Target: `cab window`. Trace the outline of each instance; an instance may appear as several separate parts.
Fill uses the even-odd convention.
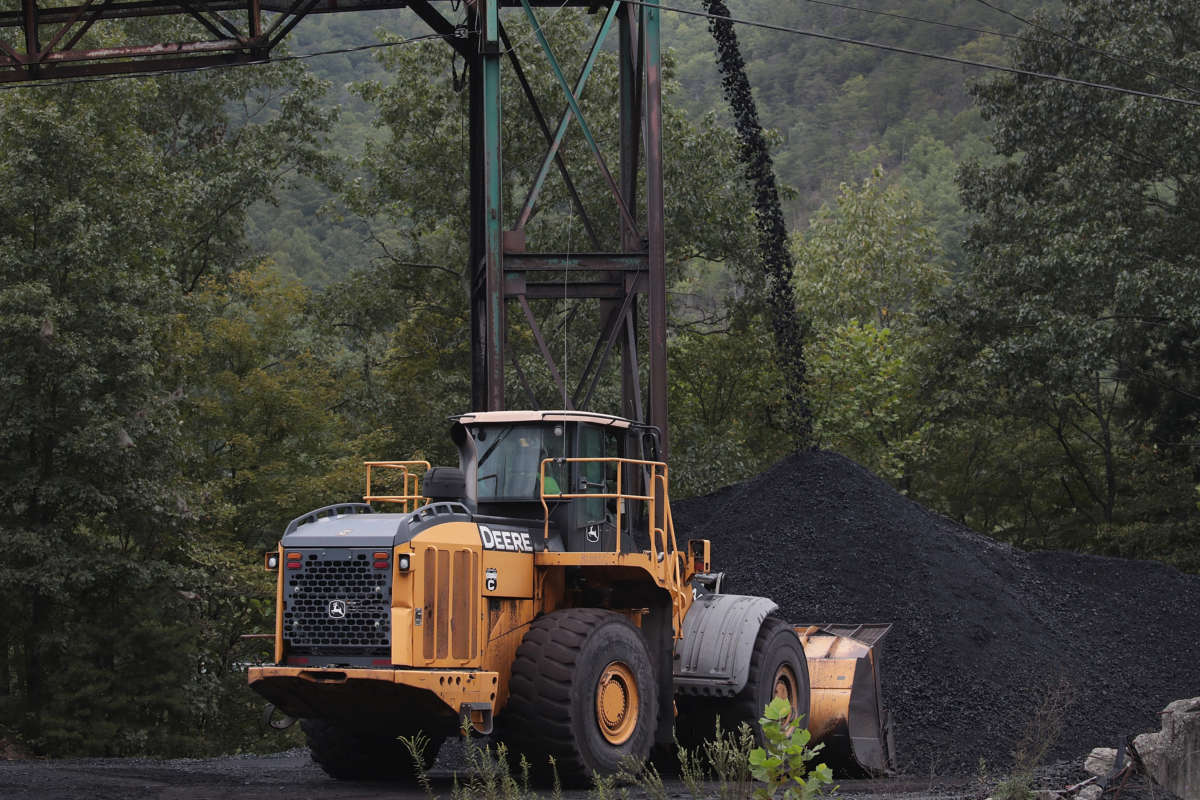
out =
[[[618,456],[616,435],[605,429],[589,425],[580,425],[579,434],[579,450],[578,455],[582,458],[614,458]],[[579,466],[582,491],[589,494],[609,494],[616,492],[615,466],[602,462],[581,462]],[[583,521],[590,523],[605,521],[606,505],[615,505],[612,501],[605,498],[583,499]]]
[[[477,497],[481,500],[530,500],[539,498],[538,484],[540,465],[544,458],[563,456],[564,440],[561,424],[548,429],[540,425],[483,426],[475,432],[476,446],[479,455],[477,467]]]

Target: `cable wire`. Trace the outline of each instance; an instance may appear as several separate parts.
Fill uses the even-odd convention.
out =
[[[522,37],[513,43],[506,49],[502,49],[499,54],[505,55],[518,50],[534,39],[536,33],[532,26],[529,31]],[[559,15],[565,8],[569,0],[562,0],[561,4],[552,11],[547,18],[538,21],[538,26],[547,31],[547,25],[552,25]]]
[[[1200,94],[1198,90],[1184,84],[1179,83],[1168,77],[1151,72],[1121,56],[1075,40],[1058,31],[1023,17],[1011,11],[995,5],[987,0],[975,0],[980,4],[992,10],[1016,20],[1028,27],[1059,39],[1076,48],[1090,52],[1130,68],[1143,72],[1147,75],[1194,94]],[[1150,59],[1155,63],[1165,66],[1172,66],[1158,59]],[[1024,37],[1017,36],[1024,41],[1031,41]],[[807,0],[812,3],[819,0]]]
[[[1016,33],[1009,33],[986,28],[980,28],[856,6],[827,0],[805,0],[808,4],[824,6],[941,27],[986,35],[1029,43],[1041,41]],[[1146,75],[1163,81],[1193,94],[1200,94],[1199,90],[1169,78],[1149,71],[1118,55],[1072,39],[1052,29],[997,6],[985,0],[975,0],[988,8],[1013,19],[1026,26],[1061,39],[1077,48],[1089,51],[1134,69],[1145,71]],[[1158,59],[1151,60],[1166,67],[1171,65]]]
[[[1018,34],[968,26],[958,24],[895,13],[835,2],[831,0],[804,0],[809,4],[829,7],[887,17],[957,30],[994,36],[1000,38],[1026,40],[1026,38]]]
[[[642,0],[622,0],[630,4],[710,19],[714,18],[727,19],[732,23],[824,40],[932,59],[964,66],[985,69],[1108,91],[1200,108],[1200,101],[1143,91],[1115,85],[1083,80],[996,64],[982,62],[875,42],[734,17],[726,17],[705,12],[653,3]]]

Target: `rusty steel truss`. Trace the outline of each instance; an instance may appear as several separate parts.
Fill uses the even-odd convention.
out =
[[[95,0],[73,5],[52,5],[36,0],[0,0],[0,17],[0,82],[33,81],[178,70],[269,61],[280,43],[307,15],[401,8],[416,15],[469,65],[470,279],[472,403],[475,410],[505,409],[506,362],[510,362],[531,400],[528,379],[508,345],[508,312],[515,309],[529,326],[563,406],[587,410],[615,352],[621,360],[622,415],[659,427],[667,450],[665,252],[663,207],[660,12],[656,2],[627,3],[615,0],[465,0],[466,25],[456,25],[442,12],[451,8],[449,0]],[[502,204],[501,73],[506,68],[520,85],[531,115],[521,133],[545,139],[542,167],[521,209],[505,209]],[[574,387],[567,386],[530,305],[540,299],[598,301],[602,311],[590,359]],[[591,252],[569,253],[538,251],[525,230],[550,170],[559,172],[590,240]],[[600,147],[578,102],[596,59],[613,34],[619,59],[619,151],[615,162]],[[604,177],[621,222],[619,241],[603,242],[597,236],[573,182],[560,145],[572,125],[586,139],[590,156]],[[540,8],[585,7],[598,24],[586,61],[571,81],[540,30]],[[195,20],[193,28],[206,34],[189,41],[125,43],[100,47],[89,33],[98,21],[170,16]],[[509,45],[503,21],[516,15],[525,17],[540,45],[538,68],[551,70],[563,93],[558,117],[547,117],[536,99],[517,51]],[[648,295],[648,331],[639,332],[638,295]],[[645,365],[649,386],[640,386],[640,361]],[[638,209],[638,199],[645,180],[645,209]]]

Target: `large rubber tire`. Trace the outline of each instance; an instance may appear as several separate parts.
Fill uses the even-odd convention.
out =
[[[342,780],[368,780],[387,779],[401,781],[411,781],[417,778],[416,766],[408,750],[398,737],[379,733],[358,731],[321,719],[303,719],[301,723],[313,759],[331,777]],[[429,739],[423,754],[423,769],[431,768],[444,737],[440,735]]]
[[[802,646],[792,627],[779,617],[769,615],[764,619],[753,646],[746,685],[735,697],[724,699],[689,696],[678,697],[679,717],[676,724],[677,739],[686,747],[693,748],[713,738],[718,716],[723,732],[736,732],[744,721],[751,726],[757,743],[762,747],[763,737],[759,721],[767,704],[775,697],[782,696],[789,700],[793,711],[793,719],[799,719],[801,725],[806,726],[810,708],[810,686],[808,669]]]
[[[498,719],[505,741],[514,754],[524,754],[535,776],[544,781],[550,777],[549,757],[553,757],[559,781],[568,786],[589,785],[594,772],[604,775],[616,772],[623,758],[646,759],[651,751],[657,726],[658,692],[653,665],[643,636],[626,618],[614,612],[597,609],[566,609],[537,618],[525,636],[514,660],[508,703]]]

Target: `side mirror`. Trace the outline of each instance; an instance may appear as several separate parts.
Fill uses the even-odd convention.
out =
[[[646,460],[659,461],[659,439],[657,433],[648,431],[642,435],[642,445]]]
[[[711,544],[709,539],[692,539],[687,542],[688,563],[692,571],[696,573],[708,573],[711,569]]]

